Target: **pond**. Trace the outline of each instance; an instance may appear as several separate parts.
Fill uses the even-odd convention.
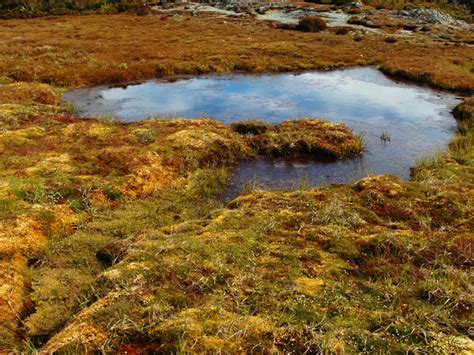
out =
[[[301,185],[320,185],[335,182],[349,182],[369,174],[391,174],[407,179],[410,175],[410,167],[423,157],[432,156],[446,148],[455,131],[456,123],[450,112],[459,101],[454,95],[391,80],[374,68],[356,68],[326,72],[313,72],[255,75],[234,74],[230,75],[210,75],[172,81],[154,80],[123,87],[98,87],[74,90],[65,94],[64,98],[71,101],[82,116],[113,116],[125,122],[138,121],[148,117],[212,117],[225,123],[248,119],[258,119],[271,123],[302,117],[315,117],[343,123],[352,129],[355,133],[364,135],[367,149],[360,158],[331,162],[280,160],[258,160],[243,163],[234,168],[229,195],[236,196],[243,185],[251,181],[264,188],[292,188]]]

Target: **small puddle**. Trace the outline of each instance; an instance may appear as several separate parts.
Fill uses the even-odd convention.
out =
[[[82,116],[113,116],[125,122],[138,121],[148,117],[213,117],[225,123],[252,118],[260,119],[269,123],[277,123],[283,120],[301,117],[316,117],[343,123],[358,133],[364,134],[367,149],[360,158],[331,162],[271,160],[257,160],[240,164],[234,169],[229,192],[230,197],[237,196],[242,187],[252,181],[264,188],[291,188],[307,185],[313,186],[335,182],[349,182],[369,174],[393,174],[405,179],[409,178],[411,168],[421,157],[431,156],[446,148],[455,131],[456,123],[450,112],[459,101],[454,95],[391,80],[374,68],[357,68],[327,72],[313,72],[264,75],[211,75],[170,82],[155,80],[125,87],[98,87],[74,90],[65,94],[64,98],[71,101]],[[380,139],[383,134],[389,139]]]

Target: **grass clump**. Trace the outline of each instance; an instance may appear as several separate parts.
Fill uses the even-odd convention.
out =
[[[302,18],[301,18],[298,24],[297,29],[304,32],[320,32],[326,30],[327,26],[326,22],[322,18],[315,16],[307,16]]]
[[[272,126],[260,121],[247,121],[234,123],[230,126],[232,130],[242,135],[256,154],[265,157],[309,157],[317,159],[339,159],[357,155],[363,151],[363,141],[358,137],[354,136],[348,128],[340,124],[309,118],[304,118],[296,120],[289,120]]]
[[[460,121],[460,123],[464,125],[464,129],[471,130],[474,126],[474,97],[467,97],[462,103],[455,107],[453,111],[453,115]]]
[[[396,37],[392,36],[389,36],[384,39],[385,43],[394,43],[398,42],[398,39]]]
[[[380,136],[379,137],[381,141],[385,142],[384,143],[392,141],[391,140],[391,136],[388,132],[384,131],[380,134]]]
[[[350,157],[360,154],[364,149],[363,144],[349,129],[340,124],[313,119],[306,118],[297,120],[288,120],[269,128],[265,133],[252,136],[249,139],[251,144],[258,153],[260,155],[272,157],[304,157],[338,159]]]
[[[352,31],[353,29],[351,27],[347,26],[337,26],[339,27],[334,27],[330,30],[332,31],[337,35],[346,35]]]

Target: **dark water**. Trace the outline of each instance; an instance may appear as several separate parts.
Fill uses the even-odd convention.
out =
[[[152,81],[121,88],[100,87],[76,90],[65,94],[65,99],[71,100],[81,115],[89,116],[113,116],[127,122],[141,120],[148,117],[212,117],[225,123],[252,118],[260,119],[272,123],[300,117],[316,117],[344,123],[358,133],[364,133],[367,150],[361,158],[333,162],[262,160],[242,163],[234,169],[230,194],[237,195],[243,184],[255,180],[258,186],[269,188],[293,188],[302,184],[319,185],[334,182],[347,182],[369,174],[393,174],[403,178],[409,178],[410,168],[422,157],[431,156],[446,147],[455,130],[455,122],[449,111],[459,102],[453,95],[390,80],[374,68],[357,68],[327,72],[308,72],[300,74],[256,75],[220,75],[206,76],[172,82]],[[390,141],[384,141],[379,138],[383,133],[389,136]]]

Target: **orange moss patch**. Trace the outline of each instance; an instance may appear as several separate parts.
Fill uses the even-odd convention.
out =
[[[58,90],[53,89],[50,85],[38,83],[31,84],[23,83],[12,83],[14,84],[0,85],[0,103],[32,103],[48,105],[58,105],[60,102],[60,96]]]
[[[325,284],[324,280],[323,280],[319,278],[314,278],[300,277],[295,280],[295,282],[298,288],[303,294],[308,294],[306,295],[312,296],[316,295],[319,291],[324,285]]]
[[[158,189],[162,188],[169,183],[173,175],[167,168],[163,166],[161,157],[156,154],[150,153],[146,153],[145,155],[134,159],[134,164],[139,165],[132,173],[132,175],[122,188],[123,194],[129,198],[134,199],[142,197],[150,196],[156,193]]]
[[[47,244],[47,239],[43,232],[43,226],[37,221],[30,217],[24,216],[20,216],[14,222],[10,221],[6,222],[0,221],[0,254],[5,257],[17,254],[32,256],[42,252],[45,248]]]
[[[54,205],[49,209],[54,215],[54,217],[50,227],[55,233],[62,235],[69,235],[74,232],[74,229],[78,224],[80,220],[78,213],[74,213],[68,205],[58,204],[59,205]]]
[[[267,156],[273,156],[294,157],[307,156],[317,158],[331,157],[340,159],[360,154],[364,148],[363,141],[354,136],[350,129],[343,125],[337,123],[308,118],[303,118],[298,120],[288,120],[269,128],[266,132],[257,135],[253,135],[248,138],[251,145],[255,146],[259,154]]]
[[[0,339],[0,350],[10,348],[11,345],[18,342],[18,325],[27,300],[27,291],[26,289],[27,279],[26,275],[28,270],[27,261],[22,255],[16,255],[7,261],[3,260],[0,261],[0,333],[2,336]]]
[[[36,221],[28,217],[19,217],[14,221],[4,222],[0,221],[0,254],[2,258],[0,262],[0,330],[2,337],[0,340],[0,349],[5,349],[10,345],[16,343],[17,339],[18,325],[27,300],[27,285],[28,281],[27,272],[28,271],[27,260],[28,256],[34,256],[39,254],[44,251],[47,245],[47,239],[42,230],[42,226]]]

